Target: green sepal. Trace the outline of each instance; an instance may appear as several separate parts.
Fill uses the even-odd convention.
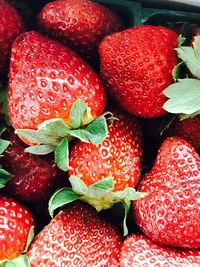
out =
[[[70,128],[62,119],[57,118],[53,119],[47,120],[42,123],[38,126],[38,132],[41,134],[47,135],[48,136],[61,137],[66,137]]]
[[[30,267],[30,263],[27,256],[23,255],[21,255],[17,257],[12,260],[5,260],[0,262],[0,267]]]
[[[111,175],[109,176],[108,177],[93,184],[93,187],[102,189],[107,190],[111,190],[109,189],[113,190],[113,185],[114,187],[113,182],[113,180]]]
[[[0,139],[0,154],[1,154],[6,150],[10,143],[8,140],[6,140]]]
[[[38,144],[53,145],[57,145],[58,143],[58,138],[56,137],[50,136],[43,134],[42,134],[36,130],[22,129],[18,130],[15,130],[15,133],[20,136],[28,140],[32,143]]]
[[[23,254],[27,252],[29,247],[33,240],[35,236],[34,226],[32,226],[29,231],[27,240],[25,248],[23,252]]]
[[[82,127],[83,122],[85,114],[87,111],[87,107],[83,100],[80,99],[76,101],[75,102],[72,107],[70,113],[70,123],[73,129],[76,129]]]
[[[178,38],[178,42],[177,43],[178,47],[181,47],[184,43],[186,39],[186,38],[181,35],[179,35]]]
[[[177,49],[177,53],[178,57],[182,60],[190,71],[195,77],[200,78],[200,63],[200,36],[195,36],[197,37],[194,37],[193,47],[189,46],[182,46],[178,48]]]
[[[72,191],[72,189],[70,188],[65,187],[58,190],[52,195],[48,203],[48,210],[51,217],[53,217],[54,211],[58,208],[62,207],[67,204],[79,199],[80,199],[81,196],[78,194]]]
[[[8,183],[7,182],[11,180],[12,176],[10,173],[5,170],[0,168],[0,189],[4,187],[6,187],[4,186]]]
[[[190,118],[192,118],[198,115],[200,115],[200,110],[197,111],[191,114],[179,114],[178,116],[180,120],[184,120]]]
[[[159,128],[159,132],[161,136],[162,136],[166,129],[167,130],[173,122],[177,117],[177,115],[171,114],[170,114],[166,117],[165,117],[161,124]]]
[[[167,111],[171,113],[178,114],[180,113],[185,114],[192,114],[200,110],[200,81],[196,79],[186,78],[185,79],[181,79],[176,83],[172,84],[169,86],[164,90],[164,94],[169,98],[165,103],[162,107]]]
[[[68,148],[69,146],[68,141],[67,139],[63,139],[58,145],[55,150],[55,161],[57,165],[61,170],[66,171],[69,169],[69,148]]]
[[[127,236],[128,234],[127,219],[128,214],[131,206],[131,201],[128,200],[124,200],[121,202],[124,208],[124,212],[123,225],[123,236]]]
[[[36,155],[46,155],[53,152],[54,150],[55,152],[56,146],[48,145],[39,145],[37,146],[33,146],[25,148],[25,152],[30,153]]]
[[[7,128],[5,124],[1,123],[0,126],[0,137],[4,131],[5,133],[5,131]]]
[[[70,131],[70,135],[71,135],[78,138],[82,141],[86,142],[90,142],[94,144],[99,144],[104,140],[107,135],[108,131],[106,120],[107,119],[103,116],[101,116],[95,119],[83,129],[71,130]]]
[[[178,81],[179,78],[180,80],[182,72],[182,68],[184,65],[183,61],[181,62],[180,62],[176,65],[175,66],[172,71],[172,74],[174,81]]]

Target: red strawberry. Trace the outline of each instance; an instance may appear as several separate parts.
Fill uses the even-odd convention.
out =
[[[1,232],[0,239],[0,261],[7,259],[12,259],[22,253],[25,248],[28,236],[30,230],[34,225],[34,221],[31,215],[27,209],[20,204],[10,198],[0,195],[0,234]]]
[[[18,35],[24,31],[24,24],[21,17],[15,9],[14,7],[13,7],[5,1],[1,0],[0,3],[0,72],[1,74],[6,71],[4,69],[7,62],[11,47],[12,44],[14,40]]]
[[[196,267],[200,266],[200,252],[197,250],[184,250],[176,249],[165,247],[160,246],[151,242],[148,238],[142,235],[135,235],[133,234],[127,237],[122,246],[120,263],[120,267],[131,267],[135,266],[146,267],[159,266],[172,267],[178,267],[182,266],[187,267],[191,266]]]
[[[8,132],[8,130],[5,134],[6,138],[11,142],[9,146],[3,155],[3,165],[7,171],[9,171],[12,175],[12,179],[9,181],[4,189],[5,193],[27,202],[38,203],[47,202],[50,196],[56,188],[58,188],[62,184],[63,186],[63,179],[55,164],[54,160],[49,157],[41,157],[24,152],[25,146],[15,134],[12,131]]]
[[[98,51],[98,46],[103,37],[114,32],[119,31],[122,27],[122,23],[120,19],[111,11],[105,7],[97,3],[86,0],[58,0],[47,4],[42,10],[39,15],[38,19],[40,27],[46,32],[52,36],[56,38],[65,44],[70,46],[91,63],[93,63],[97,59]]]
[[[200,116],[197,116],[195,117],[182,120],[181,120],[178,118],[177,118],[170,124],[169,128],[164,131],[164,137],[169,136],[178,136],[183,138],[190,142],[195,149],[199,151],[200,151],[200,134],[199,136],[200,128]]]
[[[54,118],[60,118],[69,123],[70,110],[74,102],[78,99],[82,99],[91,110],[91,116],[94,118],[102,114],[105,104],[105,94],[104,89],[99,79],[89,66],[72,51],[58,43],[48,39],[35,32],[29,32],[19,36],[14,43],[12,50],[11,59],[9,87],[9,113],[12,126],[16,129],[21,129],[25,128],[32,129],[37,129],[38,125],[44,121]]]
[[[115,267],[119,266],[119,257],[121,245],[121,238],[119,233],[110,223],[99,216],[97,214],[93,209],[88,206],[79,203],[75,203],[75,205],[69,207],[60,213],[54,218],[52,220],[36,238],[32,244],[27,254],[30,261],[31,267],[55,266],[86,267],[95,267],[99,266],[104,267]]]
[[[116,113],[117,120],[111,121],[109,122],[108,131],[108,135],[103,142],[97,145],[90,144],[79,141],[75,144],[70,153],[69,162],[69,175],[78,176],[88,186],[89,186],[111,175],[114,180],[114,191],[124,190],[127,187],[134,187],[136,186],[140,176],[142,153],[142,145],[140,125],[136,118],[128,116],[127,114],[120,113]]]
[[[200,230],[199,226],[200,210],[199,195],[200,197],[200,160],[199,156],[191,145],[186,141],[177,137],[166,139],[161,146],[158,153],[154,166],[150,172],[145,175],[139,185],[138,190],[146,193],[148,195],[134,203],[134,212],[136,221],[138,225],[147,236],[157,243],[188,248],[196,248],[200,247]]]
[[[127,111],[138,116],[149,118],[158,117],[163,115],[167,112],[162,107],[167,98],[163,94],[164,89],[173,82],[172,71],[177,62],[175,49],[177,45],[177,34],[165,27],[157,26],[142,25],[127,29],[119,33],[115,33],[104,38],[100,44],[99,50],[101,61],[101,72],[104,79],[110,95]]]

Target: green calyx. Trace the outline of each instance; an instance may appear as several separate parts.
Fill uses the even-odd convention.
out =
[[[2,168],[1,163],[0,166],[0,189],[4,187],[5,187],[6,183],[11,179],[11,174]],[[0,160],[3,156],[4,151],[8,148],[8,147],[10,143],[9,141],[2,139],[0,139]],[[6,129],[7,128],[3,125],[1,125],[0,128],[0,136]]]
[[[176,65],[172,73],[174,78],[176,82],[167,87],[164,91],[164,95],[170,98],[164,103],[163,108],[167,111],[173,114],[179,114],[179,119],[185,119],[196,116],[200,114],[200,79],[200,36],[196,36],[194,39],[193,46],[181,46],[184,40],[180,39],[180,43],[177,49],[177,55],[181,61]],[[195,78],[188,78],[188,77],[180,79],[181,68],[186,66],[190,72]]]
[[[132,200],[136,200],[145,196],[146,193],[137,192],[134,188],[129,187],[122,191],[114,191],[114,182],[111,176],[101,180],[88,187],[80,178],[75,176],[72,176],[69,178],[72,188],[64,188],[60,189],[53,194],[49,201],[49,207],[48,207],[50,215],[53,216],[53,214],[56,209],[76,200],[81,200],[86,202],[95,208],[98,212],[102,210],[111,208],[115,203],[121,202],[125,208],[125,212],[123,224],[124,235],[128,235],[128,230],[126,225],[126,221],[127,215],[129,211]]]
[[[68,153],[68,142],[74,138],[78,138],[82,141],[86,142],[90,142],[94,144],[99,144],[104,140],[107,135],[108,130],[107,126],[106,117],[105,119],[106,114],[94,119],[91,114],[90,108],[85,105],[84,101],[80,100],[77,100],[72,107],[70,114],[70,121],[69,125],[62,120],[58,118],[52,119],[45,121],[39,125],[37,130],[22,129],[16,130],[16,133],[30,142],[36,144],[36,145],[26,148],[25,151],[34,154],[41,155],[45,155],[54,152],[55,156],[55,161],[57,165],[61,170],[66,171],[68,170]]]
[[[30,245],[34,238],[34,229],[33,225],[30,229],[27,240],[25,248],[21,255],[20,255],[15,258],[11,260],[6,259],[1,261],[0,262],[0,267],[30,267],[30,263],[28,258],[25,254],[27,251]]]

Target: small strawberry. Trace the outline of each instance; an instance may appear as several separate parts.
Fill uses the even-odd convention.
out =
[[[13,44],[11,57],[9,87],[8,106],[11,123],[23,140],[30,145],[33,144],[43,145],[31,148],[29,152],[37,154],[46,154],[55,151],[56,162],[60,168],[66,171],[68,162],[61,162],[61,158],[63,159],[67,158],[68,152],[67,144],[70,136],[79,137],[87,141],[92,139],[95,130],[93,126],[100,122],[100,126],[104,131],[103,136],[98,142],[102,140],[106,134],[105,118],[96,118],[102,114],[104,109],[106,98],[104,89],[100,80],[91,68],[71,50],[56,42],[46,38],[35,32],[28,32],[18,37]],[[92,123],[82,131],[80,128],[88,124]],[[82,133],[86,134],[91,131],[93,131],[88,138]],[[40,131],[37,132],[38,127]]]
[[[135,235],[133,234],[126,238],[122,246],[120,261],[120,267],[131,267],[135,266],[142,267],[163,266],[168,267],[181,267],[179,266],[186,267],[200,267],[200,252],[197,250],[184,250],[176,249],[168,247],[163,247],[153,243],[146,236],[142,235]]]
[[[0,3],[0,74],[4,74],[6,65],[8,63],[8,59],[12,43],[17,36],[25,30],[23,21],[21,17],[15,9],[15,8],[5,1],[1,0]]]
[[[134,190],[140,177],[142,154],[142,145],[140,125],[136,118],[127,116],[127,114],[120,113],[116,113],[117,118],[108,122],[108,135],[101,144],[96,145],[79,141],[75,143],[71,150],[69,158],[69,173],[71,176],[69,179],[73,189],[65,188],[57,191],[50,200],[49,205],[50,214],[52,214],[54,209],[64,204],[68,203],[73,195],[74,199],[80,199],[87,202],[96,208],[97,212],[103,209],[107,209],[112,207],[114,203],[121,202],[125,205],[125,208],[129,209],[130,201],[143,196]],[[127,231],[125,226],[124,230],[126,235]]]
[[[97,3],[86,0],[58,0],[53,2],[48,3],[41,11],[38,18],[39,25],[44,31],[52,36],[57,38],[58,40],[74,49],[82,56],[91,63],[96,64],[94,63],[98,57],[98,46],[103,37],[114,32],[121,30],[122,26],[121,20],[111,11],[105,7]]]
[[[151,171],[145,175],[139,185],[138,190],[147,193],[145,197],[134,202],[134,213],[137,224],[146,235],[154,241],[163,245],[179,246],[185,248],[196,248],[200,247],[200,230],[199,226],[200,210],[199,196],[200,194],[200,160],[199,156],[191,145],[186,141],[178,137],[172,137],[165,140],[160,148],[154,165]]]
[[[12,174],[12,178],[6,185],[3,191],[8,194],[26,202],[37,203],[47,202],[50,196],[61,183],[63,185],[62,181],[62,177],[60,173],[56,167],[54,160],[49,157],[40,157],[36,155],[33,155],[24,151],[25,146],[21,140],[11,130],[4,133],[4,134],[10,143],[7,149],[3,154],[3,167]]]
[[[167,98],[163,94],[164,89],[173,82],[172,71],[177,62],[175,49],[177,45],[177,35],[172,31],[164,27],[158,26],[140,25],[105,37],[100,44],[99,49],[101,64],[101,72],[109,93],[122,107],[130,113],[146,118],[152,118],[164,115],[166,112],[162,107]]]
[[[36,238],[30,247],[27,254],[26,254],[30,261],[31,267],[49,267],[53,266],[88,267],[95,267],[99,266],[104,267],[119,267],[119,259],[121,244],[121,237],[118,231],[109,222],[102,218],[90,207],[77,202],[71,206],[68,206],[65,210],[60,212],[40,233]]]
[[[30,231],[34,226],[34,221],[31,214],[27,209],[17,202],[7,197],[0,195],[0,234],[1,232],[0,241],[0,265],[2,262],[6,262],[13,259],[19,255],[26,249],[26,245],[28,237]]]

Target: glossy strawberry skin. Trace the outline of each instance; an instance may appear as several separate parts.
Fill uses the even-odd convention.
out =
[[[74,102],[78,99],[82,99],[91,109],[92,116],[95,118],[101,114],[105,105],[105,92],[101,82],[92,69],[80,58],[71,50],[56,42],[48,39],[35,32],[27,32],[16,39],[12,48],[10,70],[9,93],[9,113],[12,126],[16,129],[20,129],[27,128],[36,130],[39,124],[46,120],[54,118],[60,118],[69,123],[69,118],[70,110]]]
[[[192,144],[192,145],[196,150],[200,151],[200,134],[199,136],[200,128],[200,116],[195,116],[195,117],[182,120],[181,120],[178,118],[177,118],[170,124],[169,128],[164,131],[163,135],[164,137],[169,136],[178,136],[185,139]]]
[[[111,11],[103,6],[97,3],[86,0],[58,0],[47,4],[41,11],[39,15],[38,20],[40,26],[44,31],[52,36],[57,38],[61,42],[77,51],[80,55],[91,63],[94,63],[94,60],[97,59],[98,51],[98,46],[103,37],[114,32],[119,31],[122,27],[122,23],[120,19]]]
[[[196,248],[200,247],[200,231],[199,227],[200,207],[199,199],[200,191],[200,160],[199,156],[191,145],[186,141],[177,137],[172,138],[168,138],[164,141],[159,150],[154,166],[150,172],[145,175],[139,185],[138,190],[147,193],[148,195],[142,199],[138,200],[134,203],[134,213],[136,222],[145,234],[155,242],[166,245],[178,246],[185,248]]]
[[[144,235],[136,235],[132,234],[126,238],[122,246],[120,261],[120,267],[131,267],[135,266],[146,267],[159,266],[172,267],[178,267],[182,266],[187,267],[191,266],[196,267],[200,266],[200,252],[197,250],[188,250],[172,249],[174,248],[160,246],[154,243]]]
[[[114,189],[115,191],[119,190],[123,190],[127,187],[135,187],[139,179],[141,166],[142,154],[142,142],[140,125],[136,118],[130,117],[126,114],[120,113],[114,113],[118,120],[115,120],[112,125],[108,120],[108,135],[100,145],[94,145],[90,143],[86,143],[79,141],[75,144],[71,151],[69,161],[69,174],[77,176],[83,180],[87,186],[89,186],[98,181],[111,175],[115,182]]]
[[[8,60],[9,55],[12,43],[17,36],[25,30],[25,27],[23,21],[21,17],[15,9],[9,4],[5,1],[0,0],[0,5],[0,74],[3,74],[5,71],[5,67]]]
[[[61,174],[58,170],[53,159],[49,156],[45,157],[38,156],[28,153],[24,152],[25,146],[21,140],[10,130],[5,133],[6,138],[10,141],[10,145],[4,153],[3,156],[3,164],[4,168],[12,174],[12,178],[7,184],[3,191],[8,194],[16,198],[27,202],[34,203],[42,203],[47,202],[51,195],[63,182],[63,178]]]
[[[109,94],[128,112],[135,115],[146,118],[154,118],[166,114],[166,112],[162,107],[166,100],[167,100],[163,93],[164,89],[173,82],[172,71],[177,62],[175,49],[177,46],[177,34],[166,28],[159,26],[142,25],[127,29],[121,32],[113,34],[104,38],[100,44],[99,49],[101,64],[101,72]]]
[[[108,267],[106,266],[115,267],[119,267],[119,257],[121,245],[121,237],[117,230],[108,222],[98,216],[94,209],[85,204],[76,203],[59,213],[56,217],[51,220],[50,224],[46,226],[36,238],[32,244],[27,254],[32,267],[55,266],[86,267],[94,266]]]
[[[1,232],[0,239],[0,261],[6,259],[12,259],[22,253],[25,248],[26,243],[30,229],[34,225],[34,221],[32,216],[28,210],[20,204],[10,198],[0,195],[0,234]]]

